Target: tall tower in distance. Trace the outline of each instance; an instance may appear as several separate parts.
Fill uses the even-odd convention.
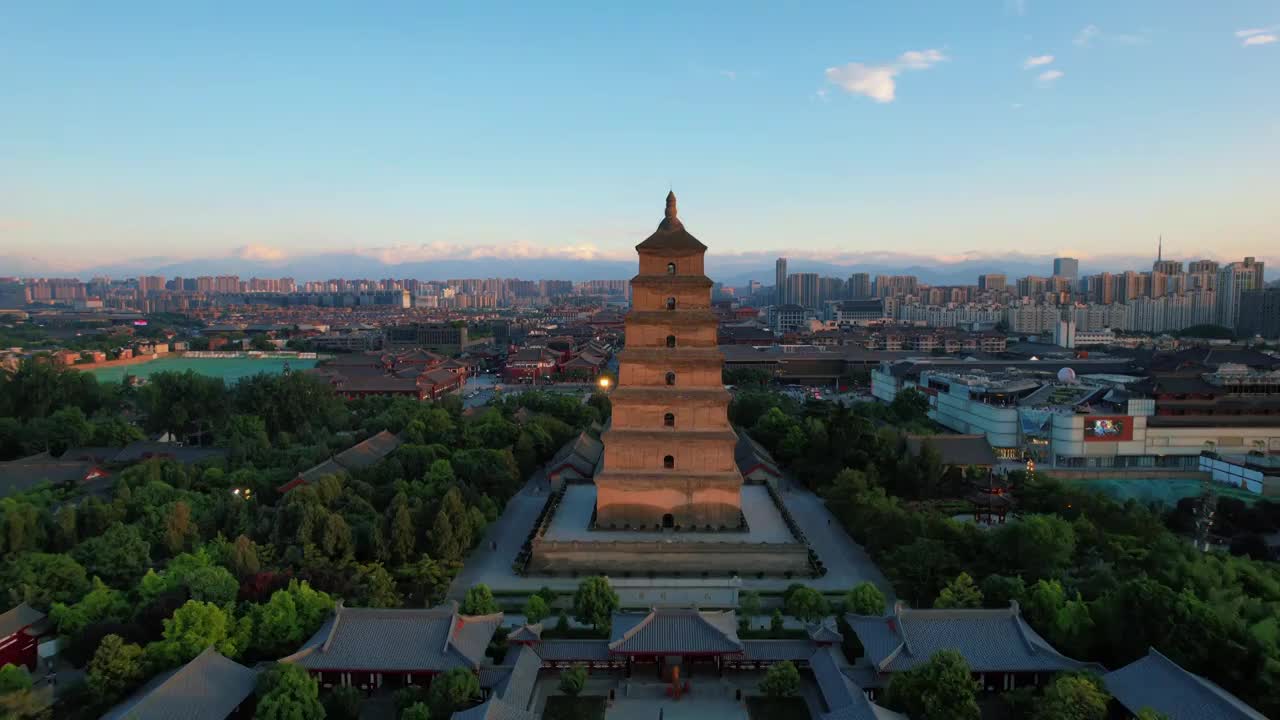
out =
[[[787,258],[781,257],[776,260],[775,269],[775,305],[781,306],[788,303],[790,300],[787,296],[786,290],[787,274]]]
[[[603,436],[604,463],[596,478],[596,527],[643,529],[663,527],[738,528],[741,523],[741,477],[734,458],[737,437],[726,415],[730,398],[722,383],[723,357],[717,346],[717,319],[710,306],[712,281],[704,273],[705,246],[686,231],[677,214],[676,197],[667,195],[665,218],[650,237],[635,247],[639,256],[639,273],[631,280],[632,308],[625,318],[625,348],[620,354],[619,385],[612,395],[612,422]]]
[[[1074,282],[1078,279],[1079,267],[1078,259],[1067,257],[1054,258],[1053,265],[1053,275],[1058,277],[1067,278]]]

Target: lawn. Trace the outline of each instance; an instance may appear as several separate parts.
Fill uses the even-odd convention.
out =
[[[604,720],[607,700],[604,696],[582,696],[574,697],[557,695],[548,697],[543,714],[543,720]]]
[[[807,705],[803,698],[798,696],[782,698],[773,698],[755,696],[746,698],[748,713],[750,720],[809,720],[811,716]]]

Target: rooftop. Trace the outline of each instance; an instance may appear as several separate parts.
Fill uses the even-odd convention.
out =
[[[293,662],[312,670],[376,671],[402,672],[421,671],[443,671],[456,667],[478,668],[484,659],[484,651],[502,619],[502,613],[478,616],[463,616],[458,613],[456,603],[447,604],[427,609],[393,609],[347,608],[339,604],[332,615],[301,649],[280,662]]]
[[[656,607],[647,613],[614,613],[612,620],[611,638],[608,647],[611,653],[634,654],[670,654],[676,652],[687,654],[730,654],[742,652],[743,646],[737,635],[737,620],[735,611],[709,611],[680,607]]]
[[[132,696],[103,715],[102,720],[121,720],[138,718],[148,720],[224,720],[255,691],[258,675],[256,671],[229,660],[210,647],[184,666],[155,677]]]
[[[1087,669],[1097,669],[1094,665],[1069,658],[1061,654],[1031,628],[1021,616],[1018,605],[1015,601],[1007,609],[911,609],[897,605],[893,614],[885,617],[852,615],[845,616],[865,648],[865,658],[882,673],[898,672],[912,669],[926,662],[937,650],[952,649],[962,654],[974,672],[1048,672]]]
[[[1190,673],[1153,648],[1144,657],[1102,677],[1107,689],[1118,701],[1132,712],[1148,707],[1164,714],[1171,720],[1265,720],[1264,716],[1222,688],[1203,677]]]

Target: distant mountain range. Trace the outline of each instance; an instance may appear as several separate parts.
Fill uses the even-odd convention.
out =
[[[237,275],[241,277],[292,277],[300,281],[339,278],[414,278],[426,280],[502,277],[573,280],[628,279],[636,273],[635,260],[583,260],[564,257],[448,259],[385,264],[381,259],[357,253],[321,253],[273,261],[231,256],[202,259],[143,258],[83,268],[73,272],[57,269],[32,258],[0,255],[0,275],[90,278],[96,276],[122,278],[150,275],[193,277],[205,275]],[[847,279],[852,273],[917,275],[923,283],[938,285],[972,285],[982,273],[1005,273],[1011,281],[1026,275],[1050,276],[1052,269],[1052,256],[971,257],[957,262],[933,262],[918,256],[878,253],[865,259],[851,258],[835,262],[792,257],[788,263],[788,273],[810,272]],[[774,284],[774,258],[761,253],[746,255],[717,255],[713,252],[707,257],[707,272],[713,279],[731,287],[744,286],[755,280],[767,286]],[[1150,258],[1116,256],[1097,261],[1082,261],[1081,274],[1150,268]],[[1269,276],[1275,277],[1279,258],[1270,262]]]

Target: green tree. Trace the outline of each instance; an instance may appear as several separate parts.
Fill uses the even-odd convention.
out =
[[[260,570],[260,562],[256,544],[244,534],[237,536],[228,554],[228,562],[233,572],[239,577],[243,578],[257,574]]]
[[[1034,720],[1105,720],[1110,696],[1103,688],[1100,679],[1080,674],[1064,674],[1056,677],[1046,689],[1033,716]]]
[[[112,589],[95,577],[92,582],[92,589],[78,602],[72,605],[57,602],[52,605],[49,615],[58,629],[59,634],[70,637],[78,635],[90,624],[108,621],[121,621],[128,615],[130,608],[128,600],[124,593]]]
[[[746,591],[741,594],[739,600],[739,609],[744,621],[748,621],[761,613],[762,609],[762,604],[760,594],[754,591]]]
[[[91,587],[84,567],[70,557],[59,554],[28,552],[0,564],[0,587],[8,589],[7,603],[15,605],[24,601],[37,608],[49,608],[54,602],[73,603],[80,599]]]
[[[151,546],[134,525],[114,524],[101,535],[87,539],[72,551],[72,556],[81,563],[88,572],[99,577],[112,586],[123,587],[133,586],[151,563]]]
[[[271,450],[271,442],[264,419],[256,415],[238,414],[230,417],[220,434],[220,444],[227,449],[233,464],[240,464],[264,457]]]
[[[430,720],[431,715],[428,704],[421,702],[416,702],[403,710],[400,716],[400,720]]]
[[[619,608],[620,598],[610,585],[607,578],[600,576],[588,577],[580,582],[575,593],[572,606],[575,619],[581,623],[590,625],[597,630],[606,631],[611,627],[612,614]]]
[[[388,527],[389,547],[393,558],[400,562],[407,562],[414,554],[416,546],[416,533],[407,496],[401,491],[393,499],[388,512]]]
[[[767,696],[773,698],[781,698],[795,695],[799,692],[800,678],[799,673],[795,665],[790,661],[785,660],[770,666],[760,684],[760,689]]]
[[[239,590],[239,583],[233,575],[226,568],[219,566],[209,566],[196,569],[188,575],[185,580],[192,599],[209,602],[221,606],[234,602]]]
[[[1170,718],[1165,714],[1148,707],[1141,708],[1135,717],[1135,720],[1170,720]]]
[[[574,665],[560,672],[559,690],[566,695],[573,697],[579,695],[584,688],[588,675],[587,668],[582,665]]]
[[[452,578],[446,569],[442,567],[426,554],[422,554],[416,562],[399,567],[396,572],[401,584],[408,592],[407,601],[419,606],[430,607],[439,601],[445,593]]]
[[[323,720],[326,716],[325,708],[319,700],[318,684],[303,667],[294,664],[276,663],[270,670],[259,676],[258,692],[260,697],[255,714],[256,720],[309,720],[313,718]]]
[[[0,696],[30,690],[32,686],[32,680],[29,673],[25,667],[12,664],[6,664],[0,668]]]
[[[305,581],[291,580],[287,588],[274,592],[268,602],[253,606],[253,646],[265,655],[279,655],[292,650],[317,630],[334,606],[334,600],[325,593],[315,590]]]
[[[886,608],[886,598],[879,588],[869,582],[862,582],[850,590],[845,597],[845,603],[847,611],[854,614],[873,616],[882,616]]]
[[[104,700],[104,704],[108,704],[124,696],[143,679],[145,670],[143,649],[139,645],[126,643],[119,635],[109,634],[103,638],[94,654],[87,671],[86,683],[95,696]]]
[[[485,615],[499,612],[499,608],[489,587],[484,584],[478,584],[468,589],[461,607],[461,612],[466,615]]]
[[[805,622],[816,622],[822,620],[829,612],[828,604],[824,596],[818,591],[808,587],[799,587],[790,593],[786,599],[786,605],[787,613]]]
[[[772,634],[777,635],[781,633],[784,629],[784,618],[781,610],[775,609],[770,618],[770,630]]]
[[[937,595],[948,578],[953,578],[960,571],[960,562],[954,551],[943,542],[935,538],[922,537],[898,546],[886,554],[880,564],[892,579],[897,592],[913,606],[922,606]]]
[[[935,608],[978,608],[982,607],[983,596],[980,590],[975,584],[971,576],[963,572],[943,588],[934,604]]]
[[[365,696],[359,689],[349,686],[337,686],[328,692],[324,697],[322,702],[325,710],[327,720],[359,720],[361,707]]]
[[[161,667],[174,667],[190,661],[211,645],[221,654],[230,658],[237,658],[247,643],[251,625],[247,622],[242,625],[237,623],[234,618],[221,608],[211,603],[189,600],[175,611],[172,618],[163,621],[162,639],[147,646],[148,657],[153,658]]]
[[[1066,602],[1065,591],[1058,580],[1039,580],[1027,590],[1022,608],[1028,620],[1036,627],[1050,633],[1055,626],[1059,614],[1065,606]]]
[[[448,717],[454,712],[474,703],[480,696],[480,689],[477,675],[468,668],[456,667],[434,677],[429,692],[429,703],[432,717]]]
[[[1074,529],[1071,523],[1055,515],[1031,514],[1017,522],[1004,525],[993,537],[996,549],[1003,554],[1006,566],[1016,570],[1024,577],[1033,578],[1054,577],[1067,567],[1074,553],[1076,542]]]
[[[356,600],[360,606],[375,608],[393,608],[402,606],[403,602],[397,590],[394,579],[381,563],[374,562],[356,566],[355,582],[356,586]]]
[[[1024,581],[1021,577],[992,574],[983,579],[980,585],[986,608],[1008,608],[1012,601],[1022,602],[1026,590]]]
[[[911,670],[894,674],[890,681],[885,700],[887,705],[904,713],[915,720],[979,720],[981,715],[976,699],[976,687],[969,667],[962,656],[955,650],[939,650],[925,663]]]
[[[522,611],[525,616],[528,623],[533,624],[539,623],[550,614],[550,609],[544,599],[540,596],[535,594],[530,596],[524,605]]]

